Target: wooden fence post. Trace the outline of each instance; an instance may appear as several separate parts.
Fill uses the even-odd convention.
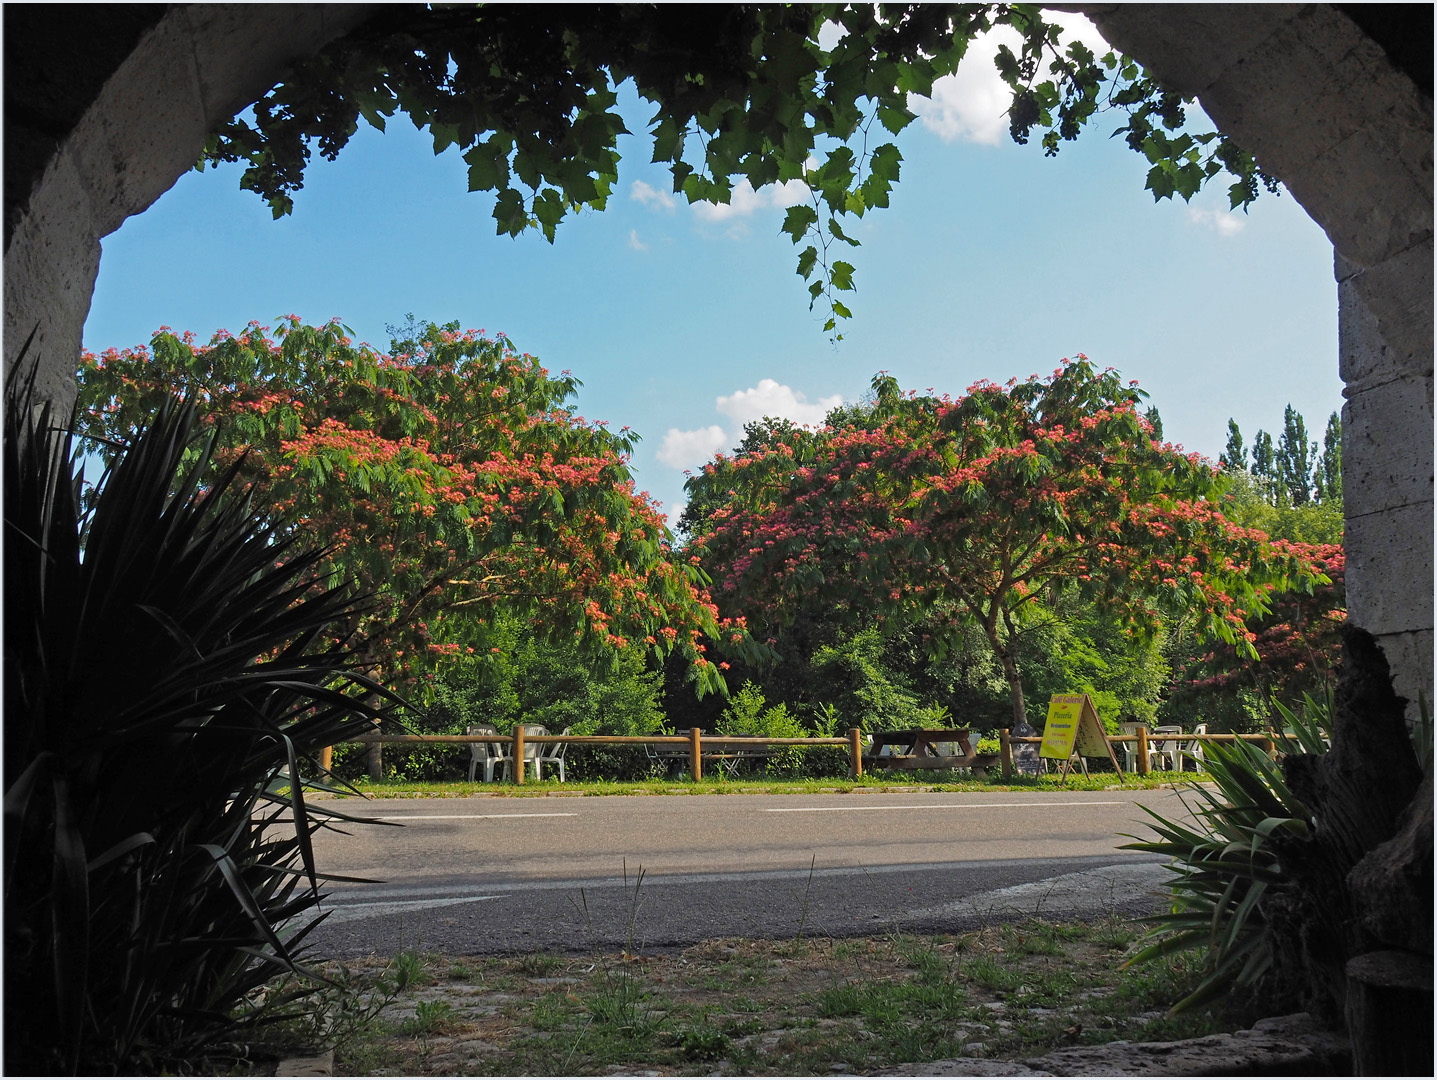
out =
[[[1148,732],[1146,726],[1139,726],[1137,730],[1138,743],[1137,748],[1137,771],[1140,776],[1147,776],[1150,771],[1150,764]]]
[[[382,744],[376,742],[370,744],[367,748],[366,761],[368,778],[374,782],[383,781],[383,767]],[[380,723],[377,719],[374,723],[374,733],[379,735]]]
[[[848,731],[850,760],[850,777],[856,779],[861,778],[863,774],[862,767],[862,753],[861,728],[853,727]]]
[[[1004,728],[999,730],[1001,775],[1004,782],[1011,781],[1013,772],[1013,763],[1010,736],[1010,729]]]
[[[696,782],[702,779],[701,746],[701,729],[695,727],[690,729],[691,778]]]
[[[523,725],[519,724],[514,727],[513,731],[514,735],[513,754],[514,775],[516,783],[521,784],[525,783],[524,734]]]
[[[332,760],[333,746],[327,746],[321,749],[319,762],[321,767],[325,772],[329,772],[332,767]]]

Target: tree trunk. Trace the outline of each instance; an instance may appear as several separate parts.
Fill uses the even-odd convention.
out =
[[[999,655],[1009,687],[1013,719],[1013,729],[1017,732],[1022,733],[1031,730],[1028,724],[1026,714],[1026,705],[1019,671],[1016,662],[1006,650]]]
[[[990,626],[985,622],[984,629],[990,645],[1001,664],[1009,687],[1013,721],[1012,730],[1013,735],[1026,736],[1032,733],[1026,719],[1026,705],[1019,670],[1010,648],[1003,643],[996,625]]]

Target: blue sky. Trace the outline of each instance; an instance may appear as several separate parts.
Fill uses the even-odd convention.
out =
[[[959,393],[976,379],[1045,374],[1077,351],[1140,382],[1163,415],[1167,438],[1215,458],[1225,442],[1227,417],[1235,416],[1249,442],[1258,428],[1279,429],[1288,402],[1304,413],[1314,437],[1341,403],[1331,245],[1289,195],[1263,195],[1246,215],[1228,213],[1223,186],[1184,203],[1155,203],[1143,187],[1147,163],[1106,132],[1119,122],[1107,116],[1053,159],[1008,140],[995,78],[975,50],[898,141],[905,163],[891,205],[856,224],[854,317],[836,348],[820,330],[826,313],[810,312],[792,244],[778,232],[783,191],[738,192],[731,208],[692,207],[671,196],[668,173],[648,163],[647,108],[627,91],[620,98],[631,136],[621,139],[620,182],[607,210],[565,220],[552,247],[537,232],[514,239],[494,235],[492,196],[467,194],[465,165],[453,149],[442,156],[401,116],[382,134],[362,127],[335,164],[315,158],[291,216],[276,222],[259,198],[238,188],[238,166],[185,176],[152,207],[107,238],[84,342],[89,349],[140,344],[163,324],[201,336],[294,312],[310,323],[338,316],[361,338],[382,347],[405,314],[506,334],[553,370],[570,369],[583,381],[579,412],[638,430],[644,439],[632,462],[640,485],[676,513],[683,501],[683,472],[737,441],[744,420],[770,413],[817,421],[826,405],[862,397],[874,372],[887,369],[906,387]]]

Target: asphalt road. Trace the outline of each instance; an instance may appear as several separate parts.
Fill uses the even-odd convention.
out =
[[[881,931],[952,931],[1023,913],[1072,918],[1154,911],[1164,902],[1156,887],[1168,876],[1154,857],[1117,850],[1127,833],[1146,834],[1142,804],[1174,816],[1183,809],[1170,789],[1138,792],[868,793],[821,795],[644,796],[345,801],[342,809],[381,819],[390,824],[348,826],[349,834],[320,833],[316,856],[326,873],[380,879],[380,884],[334,883],[328,888],[330,916],[311,938],[320,955],[345,957],[413,948],[456,955],[626,947],[660,951],[723,936],[851,935]]]

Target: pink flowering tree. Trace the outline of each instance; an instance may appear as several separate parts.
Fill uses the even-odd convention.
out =
[[[1027,721],[1015,643],[1027,619],[1068,591],[1118,616],[1126,632],[1142,636],[1156,630],[1167,614],[1183,613],[1201,634],[1251,655],[1254,637],[1245,621],[1266,613],[1273,590],[1310,590],[1322,575],[1299,548],[1228,522],[1214,505],[1222,479],[1209,462],[1154,439],[1151,425],[1138,409],[1143,393],[1079,356],[1045,379],[975,384],[962,398],[905,396],[889,376],[875,376],[873,408],[853,414],[842,426],[711,464],[693,486],[728,497],[693,539],[714,578],[720,606],[747,616],[752,627],[776,625],[812,596],[827,595],[858,620],[927,617],[936,630],[928,645],[939,655],[946,649],[945,633],[968,619],[980,627],[1007,677],[1015,727]]]
[[[254,323],[237,337],[221,330],[206,345],[162,327],[147,347],[85,354],[79,374],[81,430],[89,439],[123,443],[168,392],[190,394],[202,401],[221,465],[238,467],[254,492],[304,543],[328,545],[331,581],[353,580],[372,599],[369,609],[353,627],[362,657],[393,680],[428,676],[445,657],[473,652],[483,627],[499,608],[526,613],[537,630],[602,652],[642,641],[660,656],[676,651],[688,658],[700,693],[724,687],[717,665],[704,655],[705,640],[745,640],[741,626],[720,621],[695,560],[674,558],[657,504],[635,489],[627,463],[636,436],[584,420],[568,403],[580,384],[566,372],[554,378],[532,356],[516,353],[508,339],[432,325],[389,355],[353,342],[338,321],[309,327],[290,315],[273,332]]]

